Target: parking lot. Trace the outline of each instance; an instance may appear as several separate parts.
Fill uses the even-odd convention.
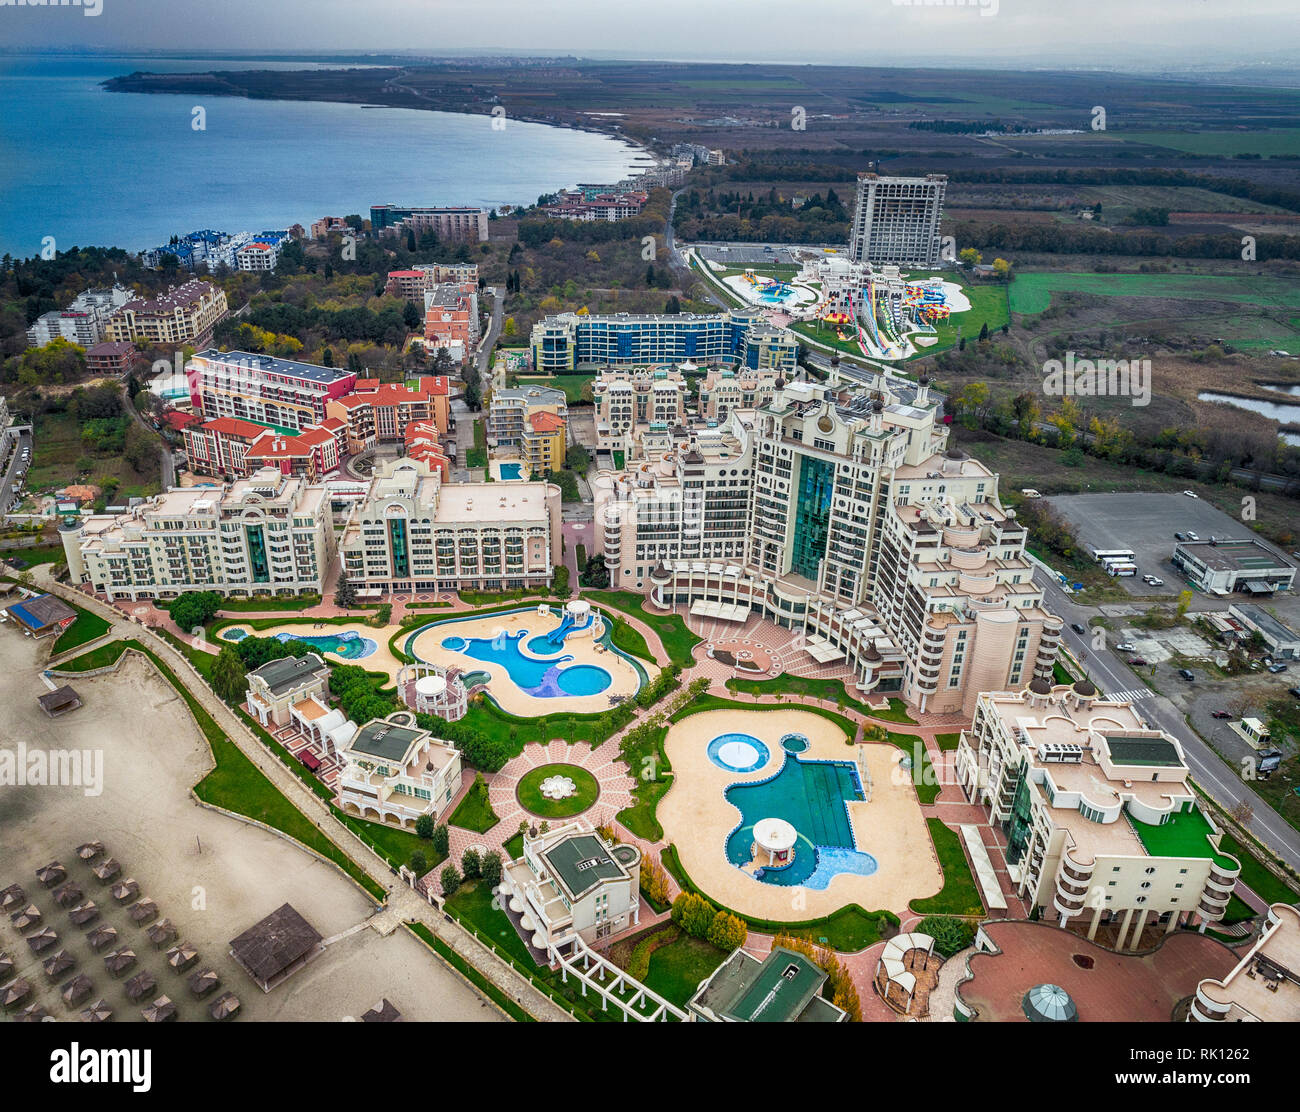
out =
[[[25,476],[30,466],[33,444],[32,431],[28,428],[17,429],[16,442],[0,479],[0,516],[11,512],[17,499],[15,492],[21,478]]]
[[[1188,585],[1170,562],[1177,532],[1194,531],[1200,539],[1261,539],[1245,523],[1231,517],[1204,500],[1178,494],[1098,493],[1053,496],[1047,500],[1066,519],[1084,549],[1133,549],[1138,570],[1137,576],[1116,578],[1130,593],[1140,596],[1175,596]],[[1165,581],[1163,587],[1152,587],[1142,581],[1142,575],[1153,574]]]

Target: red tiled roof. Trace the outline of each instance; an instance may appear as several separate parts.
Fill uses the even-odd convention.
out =
[[[380,380],[376,378],[358,378],[354,385],[354,390],[359,392],[377,389],[380,384]]]
[[[308,456],[312,455],[312,446],[304,442],[301,436],[290,437],[268,430],[249,447],[248,458],[261,458],[272,459]]]
[[[254,440],[259,437],[267,431],[263,426],[239,419],[227,417],[218,417],[203,423],[202,429],[222,435],[233,436]]]
[[[431,396],[443,396],[448,394],[449,386],[447,376],[421,376],[419,380],[419,390]]]
[[[202,418],[195,414],[172,410],[164,414],[164,420],[174,431],[181,431],[201,422]]]
[[[554,432],[564,428],[564,420],[557,415],[549,412],[539,412],[528,417],[529,423],[536,432]]]

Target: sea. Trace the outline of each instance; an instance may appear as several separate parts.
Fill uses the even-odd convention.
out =
[[[106,78],[136,72],[329,68],[317,63],[99,54],[0,54],[0,253],[27,258],[47,247],[115,246],[136,252],[192,230],[261,231],[356,213],[367,217],[371,204],[495,206],[535,202],[540,195],[583,182],[615,182],[627,176],[644,153],[633,145],[602,134],[504,119],[504,128],[489,116],[316,102],[109,92],[99,85]],[[194,128],[195,108],[204,109],[204,130]]]

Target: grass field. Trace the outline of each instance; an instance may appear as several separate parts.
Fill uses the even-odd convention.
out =
[[[127,647],[125,641],[112,641],[62,664],[58,665],[59,671],[86,672],[109,666],[118,660]]]
[[[683,935],[674,941],[655,949],[650,958],[648,972],[644,982],[650,989],[679,1007],[684,1007],[697,991],[701,982],[711,975],[729,955],[705,940]]]
[[[451,825],[482,833],[496,825],[499,819],[491,806],[486,785],[479,786],[476,782],[470,789],[447,821]]]
[[[73,414],[65,412],[42,414],[34,422],[34,447],[32,464],[25,483],[29,491],[39,492],[82,481],[101,487],[109,480],[119,482],[115,499],[125,502],[128,497],[143,497],[160,491],[160,476],[157,458],[152,456],[144,474],[136,473],[120,453],[98,455],[83,442],[81,428]],[[84,460],[91,465],[84,481],[79,463]]]
[[[1300,156],[1300,128],[1279,128],[1266,130],[1236,131],[1107,131],[1096,134],[1127,142],[1157,146],[1202,155],[1232,156],[1239,154],[1256,154],[1264,156]]]
[[[516,792],[519,803],[530,813],[545,818],[561,818],[573,816],[589,808],[599,796],[599,786],[594,776],[584,768],[566,763],[554,763],[540,766],[529,770],[519,781]],[[548,798],[541,793],[541,786],[544,781],[553,776],[569,777],[574,783],[575,791],[573,795],[559,799]]]
[[[928,818],[927,825],[944,875],[944,887],[932,897],[910,901],[909,908],[917,914],[979,915],[983,913],[983,905],[964,852],[959,835],[947,827],[939,818]]]
[[[656,614],[643,609],[644,596],[628,591],[591,590],[584,593],[585,598],[632,615],[653,629],[659,637],[671,661],[684,669],[692,665],[691,649],[702,640],[691,632],[682,618],[676,614]]]
[[[1037,272],[1017,274],[1011,285],[1010,300],[1012,313],[1039,314],[1050,308],[1053,293],[1071,291],[1111,297],[1155,297],[1185,300],[1217,301],[1300,310],[1300,282],[1250,275],[1098,274],[1074,272]]]
[[[88,643],[106,634],[111,627],[110,622],[99,615],[78,607],[73,604],[69,604],[76,611],[78,616],[67,629],[62,632],[55,642],[51,650],[51,655],[57,655]]]
[[[583,402],[583,388],[592,382],[594,375],[559,375],[552,377],[519,377],[519,385],[540,385],[562,390],[565,394],[568,404],[573,405]]]

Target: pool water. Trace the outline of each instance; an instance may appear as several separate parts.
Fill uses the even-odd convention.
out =
[[[793,864],[783,869],[756,870],[755,877],[762,882],[784,886],[796,885],[823,890],[834,876],[843,873],[870,875],[879,867],[874,857],[857,849],[846,803],[864,798],[856,766],[848,762],[804,760],[790,753],[775,776],[755,783],[733,785],[724,792],[726,799],[741,811],[742,821],[727,839],[726,850],[729,861],[738,867],[750,864],[754,825],[763,818],[780,818],[790,823],[798,833]]]
[[[541,698],[596,695],[612,684],[612,677],[608,671],[595,665],[570,663],[575,659],[570,655],[561,656],[554,660],[536,660],[526,656],[520,651],[520,644],[528,634],[527,629],[515,634],[503,633],[493,638],[468,638],[456,635],[445,637],[440,643],[443,648],[462,653],[483,662],[500,664],[505,668],[512,682],[523,692]],[[528,649],[538,652],[558,653],[564,645],[545,645],[545,635],[538,635],[528,642]],[[543,641],[544,647],[535,646],[536,641]]]
[[[523,478],[522,471],[522,465],[518,463],[503,463],[499,465],[502,480],[518,480]]]
[[[344,660],[358,660],[369,656],[377,650],[377,642],[354,631],[345,631],[339,634],[321,635],[311,635],[282,632],[274,635],[282,643],[292,640],[301,641],[322,652],[328,653]]]
[[[756,737],[743,733],[727,733],[714,738],[707,747],[707,755],[714,764],[729,771],[744,773],[754,771],[762,767],[769,758],[770,754],[766,745]]]

